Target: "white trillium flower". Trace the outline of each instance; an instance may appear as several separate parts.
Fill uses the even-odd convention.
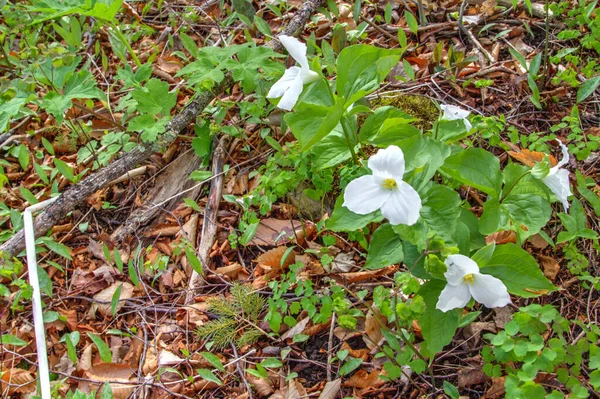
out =
[[[470,116],[470,111],[461,108],[453,105],[440,105],[443,112],[442,120],[446,120],[450,121],[457,120],[462,120],[464,124],[467,131],[471,131],[472,125],[468,119],[469,114]]]
[[[362,176],[350,182],[344,191],[344,201],[343,205],[356,214],[365,215],[380,209],[383,216],[388,219],[391,224],[395,225],[399,224],[412,225],[417,222],[422,204],[418,193],[407,183],[402,180],[405,169],[404,154],[399,147],[392,145],[385,149],[381,149],[368,160],[368,166],[374,174]]]
[[[447,281],[447,284],[441,293],[437,303],[436,308],[444,312],[454,309],[465,307],[472,297],[477,301],[489,308],[502,307],[511,303],[511,300],[506,287],[500,279],[487,274],[480,274],[478,264],[467,256],[457,254],[448,256],[445,261],[447,267],[447,271],[444,275]]]
[[[566,213],[569,207],[568,197],[572,195],[569,182],[569,172],[565,169],[561,169],[562,166],[569,162],[569,157],[568,148],[559,140],[562,153],[562,160],[558,164],[551,168],[549,174],[541,180],[557,197],[557,198],[563,205]]]
[[[282,109],[289,111],[293,108],[302,92],[304,84],[310,83],[318,80],[319,76],[316,72],[310,70],[307,57],[307,49],[306,44],[302,43],[296,38],[284,35],[277,37],[288,52],[300,65],[300,67],[294,66],[286,70],[284,74],[271,88],[267,95],[267,98],[281,98],[277,106]]]

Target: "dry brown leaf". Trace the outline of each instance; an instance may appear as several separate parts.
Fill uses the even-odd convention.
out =
[[[508,153],[511,157],[527,166],[532,167],[537,163],[541,162],[547,154],[541,152],[531,151],[527,149],[523,149],[519,152],[513,151],[508,151]],[[557,162],[556,158],[552,155],[548,155],[551,166],[556,166]]]
[[[341,284],[348,283],[354,283],[370,279],[374,279],[378,277],[385,276],[394,273],[398,269],[398,265],[393,265],[377,270],[366,271],[347,273],[343,273],[336,275],[332,275],[331,277]]]
[[[4,371],[0,380],[0,392],[7,393],[11,395],[17,393],[30,393],[36,390],[35,379],[32,373],[27,370],[16,368],[12,368]]]
[[[356,267],[356,263],[353,258],[353,253],[339,253],[334,259],[330,265],[324,267],[325,271],[329,273],[344,273],[349,272],[352,268]]]
[[[154,346],[149,346],[146,352],[145,356],[145,360],[142,369],[143,374],[146,376],[153,374],[158,368],[158,361],[156,353]]]
[[[272,382],[270,378],[262,378],[256,377],[246,372],[246,378],[248,382],[252,384],[258,396],[262,398],[273,393],[274,389],[272,385]]]
[[[283,256],[288,249],[288,248],[284,246],[280,246],[264,253],[258,257],[256,261],[262,269],[270,271],[272,270],[274,271],[282,269],[284,270],[288,268],[291,264],[295,263],[295,252],[291,251],[285,259],[283,263],[281,263]]]
[[[360,389],[364,389],[369,387],[376,388],[385,384],[385,381],[377,377],[381,374],[379,370],[375,369],[370,373],[365,370],[360,369],[351,376],[343,385],[347,387],[352,387]]]
[[[557,275],[560,270],[560,266],[558,262],[553,258],[549,256],[541,255],[541,253],[538,257],[540,261],[544,275],[553,282],[555,280]]]
[[[183,66],[182,62],[178,58],[169,56],[158,57],[157,63],[157,67],[161,70],[169,74],[173,74],[178,72]]]
[[[124,301],[131,298],[133,294],[134,288],[132,284],[125,282],[115,282],[110,286],[93,296],[94,301],[99,302],[95,304],[102,315],[107,316],[111,315],[111,302],[115,293],[120,286],[122,286],[121,291],[118,302],[115,308],[117,312],[124,306]]]
[[[242,265],[236,262],[222,267],[216,268],[215,271],[216,274],[224,275],[232,279],[236,278],[239,272],[239,271],[243,269]]]
[[[535,249],[542,250],[548,247],[549,243],[538,233],[538,234],[533,235],[530,239],[532,245]]]
[[[367,360],[369,356],[370,350],[369,348],[358,349],[354,349],[350,347],[350,346],[347,342],[343,342],[340,348],[342,350],[347,350],[349,355],[355,358],[360,358],[364,361],[366,361]]]
[[[272,246],[277,246],[296,241],[296,237],[299,240],[304,237],[304,233],[301,222],[296,220],[283,220],[271,218],[267,218],[260,221],[258,228],[249,245]]]
[[[491,234],[486,237],[486,246],[493,242],[499,245],[510,243],[516,243],[516,233],[512,230],[506,230]]]
[[[379,343],[383,338],[383,334],[381,330],[381,324],[385,325],[386,321],[384,317],[379,314],[375,315],[372,311],[369,311],[366,316],[365,323],[365,331],[366,337],[363,337],[363,340],[369,349],[374,349]]]
[[[506,377],[502,376],[504,377],[493,377],[492,380],[492,385],[488,390],[485,395],[485,397],[489,399],[498,398],[504,397],[505,391],[505,381]]]
[[[341,386],[341,379],[335,379],[337,380],[327,382],[320,395],[317,399],[333,399],[336,397],[340,390]]]
[[[300,334],[303,332],[310,320],[310,317],[306,317],[300,321],[294,326],[287,331],[281,336],[281,340],[292,339],[295,335]]]
[[[286,397],[286,399],[303,399],[308,397],[308,395],[305,388],[304,388],[300,382],[295,379],[291,381],[289,381],[288,386]]]
[[[126,399],[135,388],[135,384],[130,384],[130,379],[134,374],[135,370],[128,365],[111,363],[101,363],[93,367],[85,372],[86,376],[94,383],[98,384],[99,387],[108,381],[112,390],[114,399]]]

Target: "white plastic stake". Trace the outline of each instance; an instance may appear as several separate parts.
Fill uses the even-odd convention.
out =
[[[24,229],[26,245],[27,264],[28,268],[29,280],[33,292],[32,299],[33,317],[38,359],[38,374],[40,381],[41,399],[51,399],[50,379],[48,361],[45,332],[42,311],[42,304],[37,265],[37,261],[35,247],[35,235],[33,227],[33,213],[46,207],[55,201],[59,196],[28,207],[23,213],[24,221]]]

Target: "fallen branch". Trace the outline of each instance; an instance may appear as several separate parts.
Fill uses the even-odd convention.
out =
[[[223,182],[224,177],[222,171],[226,153],[225,149],[231,136],[225,135],[218,141],[212,157],[212,175],[216,177],[212,180],[210,192],[206,206],[202,225],[201,240],[197,252],[202,266],[205,271],[210,267],[209,256],[212,247],[216,239],[217,231],[217,220],[218,210],[222,194]],[[204,285],[204,277],[194,269],[189,282],[186,303],[190,303],[195,295],[196,291]]]
[[[178,114],[167,124],[167,131],[158,142],[151,144],[141,144],[102,169],[87,177],[77,184],[69,188],[50,206],[35,219],[34,230],[36,236],[43,235],[78,205],[95,192],[147,159],[155,152],[170,145],[181,131],[191,123],[216,97],[232,87],[235,82],[229,72],[222,82],[215,85],[211,90],[204,92],[196,97]],[[323,4],[325,0],[313,0],[304,2],[281,34],[294,35],[308,20],[313,13]],[[0,252],[7,253],[11,258],[24,249],[24,235],[22,229],[0,247]],[[282,49],[282,44],[275,40],[267,44],[276,51]]]

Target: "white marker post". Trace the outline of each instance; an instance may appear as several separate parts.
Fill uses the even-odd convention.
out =
[[[35,244],[35,235],[33,225],[33,213],[46,207],[60,197],[56,197],[33,205],[26,208],[23,214],[24,220],[24,228],[26,247],[27,262],[29,277],[29,281],[33,291],[32,298],[32,303],[34,327],[38,359],[38,374],[40,381],[41,399],[51,399],[51,392],[47,350],[44,324],[43,320],[41,295],[39,282]]]

